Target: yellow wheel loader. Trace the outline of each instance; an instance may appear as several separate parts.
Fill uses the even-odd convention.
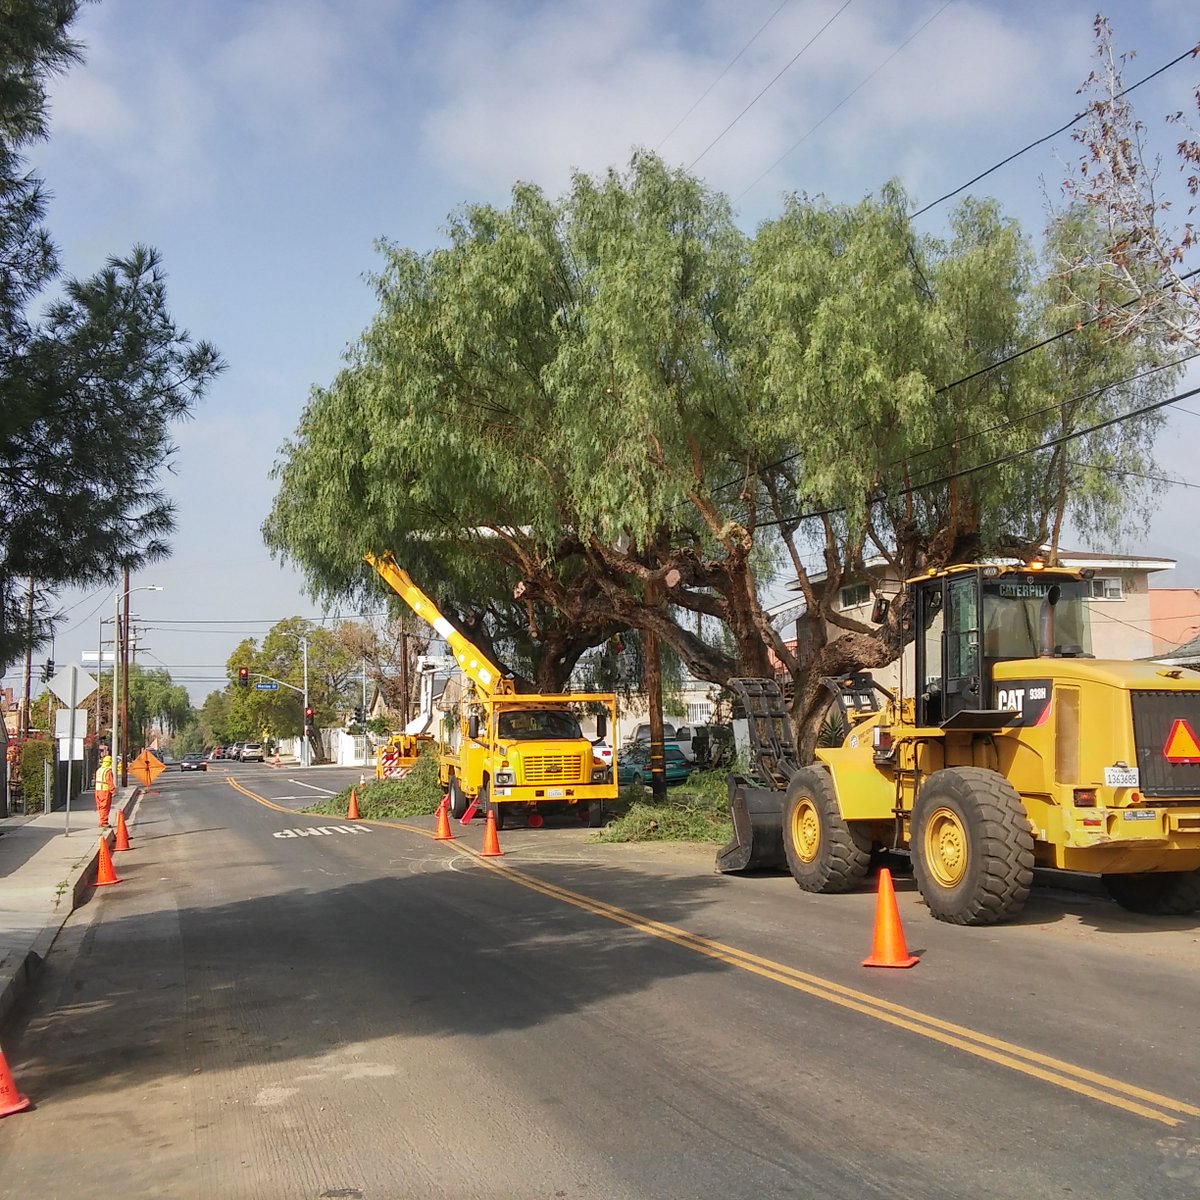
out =
[[[957,566],[910,581],[914,636],[911,656],[902,661],[899,695],[884,690],[865,672],[829,682],[850,725],[842,746],[817,750],[817,763],[801,766],[781,692],[772,680],[732,680],[747,713],[755,778],[730,777],[728,795],[735,836],[718,854],[717,868],[725,873],[784,866],[806,892],[842,892],[860,885],[881,850],[908,851],[919,890],[934,917],[963,925],[986,925],[1014,917],[1028,898],[1035,866],[1098,875],[1115,902],[1136,913],[1181,915],[1200,909],[1200,673],[1143,661],[1100,660],[1091,656],[1087,601],[1090,573],[1030,564]]]

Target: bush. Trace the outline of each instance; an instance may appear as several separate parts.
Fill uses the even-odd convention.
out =
[[[627,787],[621,792],[620,802],[628,806],[626,813],[613,819],[594,840],[606,842],[654,841],[686,841],[723,843],[732,837],[732,826],[727,807],[727,771],[723,769],[693,771],[686,783],[669,788],[665,802],[657,803],[640,787]]]
[[[719,807],[702,797],[670,793],[666,801],[657,804],[645,795],[632,800],[626,813],[613,820],[598,833],[593,840],[604,842],[666,841],[685,841],[723,844],[732,837],[732,827],[724,800]]]
[[[26,813],[43,810],[45,801],[44,774],[44,764],[48,761],[53,762],[54,747],[52,742],[39,740],[26,740],[22,746],[21,759],[21,783]]]
[[[402,818],[433,814],[442,798],[442,791],[438,779],[437,756],[432,752],[423,752],[408,774],[400,780],[370,780],[363,786],[354,785],[360,816],[373,819]],[[304,810],[310,813],[344,817],[348,809],[350,790],[349,786],[322,804]]]

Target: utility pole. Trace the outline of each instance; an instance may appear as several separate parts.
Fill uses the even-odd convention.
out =
[[[32,668],[32,646],[34,623],[33,619],[34,603],[34,580],[32,575],[29,579],[27,609],[27,645],[24,669],[24,698],[19,725],[19,742],[23,744],[30,727],[30,715]]]
[[[408,636],[401,617],[400,640],[400,680],[401,702],[403,707],[401,725],[401,731],[406,730],[409,720],[412,707],[410,693],[408,655]]]
[[[130,581],[128,567],[123,572],[124,601],[123,628],[125,634],[122,647],[121,728],[121,746],[120,787],[127,786],[129,737],[128,732],[129,651],[130,609]]]
[[[308,651],[308,638],[302,638],[303,654],[304,710],[306,714],[309,706]],[[302,726],[302,766],[307,767],[311,765],[311,749],[308,736],[307,721],[303,721]]]
[[[657,632],[647,627],[643,631],[645,686],[649,708],[651,785],[653,797],[658,802],[666,799],[664,736],[662,710],[662,676],[659,640]],[[660,598],[658,581],[648,577],[645,582],[644,596],[647,609],[656,607]]]

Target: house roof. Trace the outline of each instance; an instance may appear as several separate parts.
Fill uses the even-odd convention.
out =
[[[1125,554],[1108,554],[1097,552],[1059,549],[1058,558],[1062,566],[1076,569],[1113,570],[1141,570],[1149,573],[1176,568],[1177,561],[1173,559]],[[887,567],[887,560],[877,555],[864,564],[867,575]],[[1012,558],[983,560],[1000,564],[1014,564],[1019,561]],[[800,591],[799,582],[794,580],[785,585],[788,591]],[[825,579],[824,571],[811,574],[810,579],[815,583]]]
[[[1162,654],[1155,656],[1154,661],[1170,665],[1187,665],[1200,662],[1200,634],[1190,640]]]

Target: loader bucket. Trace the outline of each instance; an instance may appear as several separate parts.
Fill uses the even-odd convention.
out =
[[[717,852],[716,866],[718,871],[725,873],[759,870],[786,869],[782,837],[783,791],[751,786],[747,779],[731,774],[728,778],[728,800],[734,835],[730,842]]]

